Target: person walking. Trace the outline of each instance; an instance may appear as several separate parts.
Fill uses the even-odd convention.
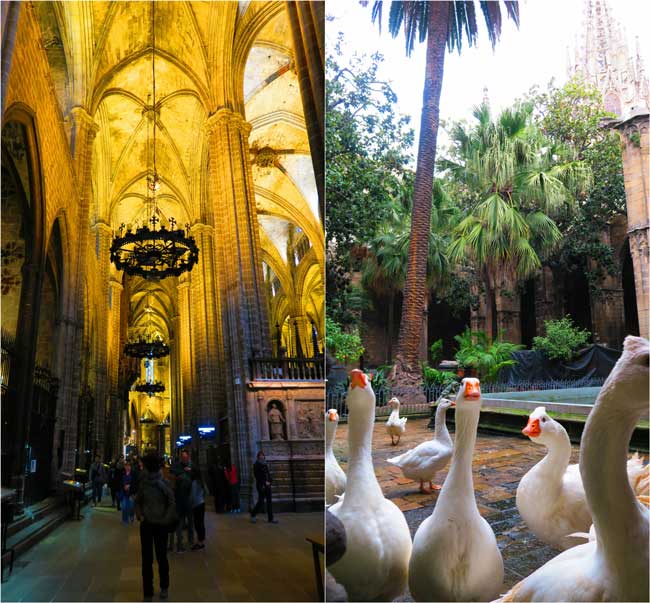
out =
[[[197,535],[198,542],[191,547],[193,551],[200,550],[205,548],[205,537],[206,533],[205,526],[205,488],[201,472],[197,466],[193,466],[191,470],[191,498],[193,525]]]
[[[149,452],[142,459],[144,467],[135,500],[135,509],[137,517],[140,522],[140,532],[144,601],[151,601],[154,594],[153,553],[155,549],[155,554],[158,565],[160,585],[160,599],[167,599],[169,586],[169,566],[166,547],[169,528],[176,521],[175,496],[169,485],[163,480],[161,469],[161,461],[157,453]]]
[[[177,537],[177,552],[181,553],[185,551],[183,543],[183,530],[186,529],[188,534],[188,544],[190,548],[193,544],[193,523],[191,501],[191,464],[189,450],[182,450],[180,461],[172,466],[171,471],[175,478],[175,494],[176,506],[178,517],[178,525],[176,533]]]
[[[226,467],[224,469],[224,473],[229,485],[229,513],[240,513],[240,508],[239,487],[240,489],[238,474],[236,466],[231,462],[230,468]]]
[[[256,505],[251,511],[251,522],[256,524],[256,515],[264,510],[265,503],[269,523],[277,524],[278,520],[274,519],[272,507],[272,487],[271,489],[272,480],[269,468],[264,455],[263,451],[259,451],[257,455],[257,459],[253,467],[254,474],[258,496],[258,500]]]
[[[135,490],[134,481],[134,476],[130,462],[126,462],[124,466],[124,473],[121,480],[121,494],[122,498],[121,502],[122,514],[122,523],[127,526],[129,522],[133,522],[134,508],[134,494]]]
[[[99,455],[95,455],[95,462],[91,465],[90,478],[92,485],[92,500],[95,507],[99,504],[101,504],[104,484],[106,481],[106,472],[104,466],[101,462]]]
[[[175,492],[175,476],[171,472],[171,460],[168,459],[163,465],[162,470],[163,475],[163,479],[168,483],[172,491]],[[175,531],[170,531],[168,535],[168,545],[167,550],[171,553],[174,549],[174,543]]]
[[[117,511],[121,511],[122,490],[121,489],[122,477],[124,474],[124,455],[119,455],[115,466],[114,483],[114,487],[116,491],[116,505]]]

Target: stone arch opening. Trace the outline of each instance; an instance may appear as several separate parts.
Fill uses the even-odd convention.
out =
[[[626,238],[621,250],[621,271],[623,291],[625,330],[625,334],[627,334],[639,336],[639,326],[637,300],[634,271],[633,262],[630,250],[629,238]]]

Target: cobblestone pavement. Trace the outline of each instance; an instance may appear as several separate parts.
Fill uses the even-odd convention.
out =
[[[482,433],[479,429],[473,461],[474,486],[478,508],[481,514],[493,528],[504,560],[505,570],[504,592],[514,584],[531,573],[560,552],[538,540],[526,527],[517,510],[515,501],[516,489],[521,478],[529,469],[545,455],[545,448],[526,439],[506,435]],[[386,497],[396,503],[404,513],[413,537],[421,522],[432,513],[439,491],[424,495],[419,492],[419,482],[404,478],[400,469],[387,463],[387,459],[405,452],[421,442],[432,437],[433,432],[427,428],[429,418],[408,420],[406,432],[398,445],[392,446],[383,422],[376,422],[373,439],[373,456],[376,475]],[[348,450],[347,441],[347,424],[341,424],[338,428],[334,445],[335,454],[344,470],[346,470]],[[439,473],[434,483],[442,485],[447,474],[448,467]],[[579,447],[573,444],[572,463],[578,462]],[[396,601],[413,601],[407,592]],[[522,416],[522,429],[527,423]]]

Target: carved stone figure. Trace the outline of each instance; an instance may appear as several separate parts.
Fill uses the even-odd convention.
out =
[[[273,403],[268,411],[268,416],[270,439],[273,440],[281,440],[286,439],[284,435],[284,425],[286,422],[284,415],[276,403]]]

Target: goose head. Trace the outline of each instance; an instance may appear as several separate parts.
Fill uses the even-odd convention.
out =
[[[650,357],[650,343],[646,338],[631,336],[627,336],[624,342],[623,353],[602,387],[596,405],[609,404],[610,399],[612,408],[616,408],[622,412],[642,412],[647,410],[650,399],[648,384],[650,375],[649,361]]]
[[[368,376],[359,369],[353,369],[350,373],[350,383],[347,398],[347,405],[350,410],[367,411],[371,409],[374,411],[375,403],[375,395],[370,383]]]
[[[443,397],[436,403],[437,402],[432,402],[431,401],[430,406],[443,409],[446,410],[451,407],[455,407],[456,403],[454,400],[450,400],[449,398],[445,398]]]
[[[480,381],[476,378],[465,378],[461,381],[461,385],[455,401],[455,406],[460,410],[468,409],[475,410],[480,410],[482,398],[481,397]]]
[[[325,430],[326,434],[326,442],[328,447],[330,446],[334,439],[338,424],[339,420],[339,416],[336,409],[329,409],[326,414]]]
[[[566,439],[565,431],[560,424],[548,416],[545,407],[541,406],[535,409],[529,416],[528,422],[522,433],[530,438],[533,442],[546,445],[548,447],[555,439],[564,437]]]
[[[389,400],[388,405],[390,407],[394,409],[399,410],[400,406],[400,402],[398,398],[394,397]]]

